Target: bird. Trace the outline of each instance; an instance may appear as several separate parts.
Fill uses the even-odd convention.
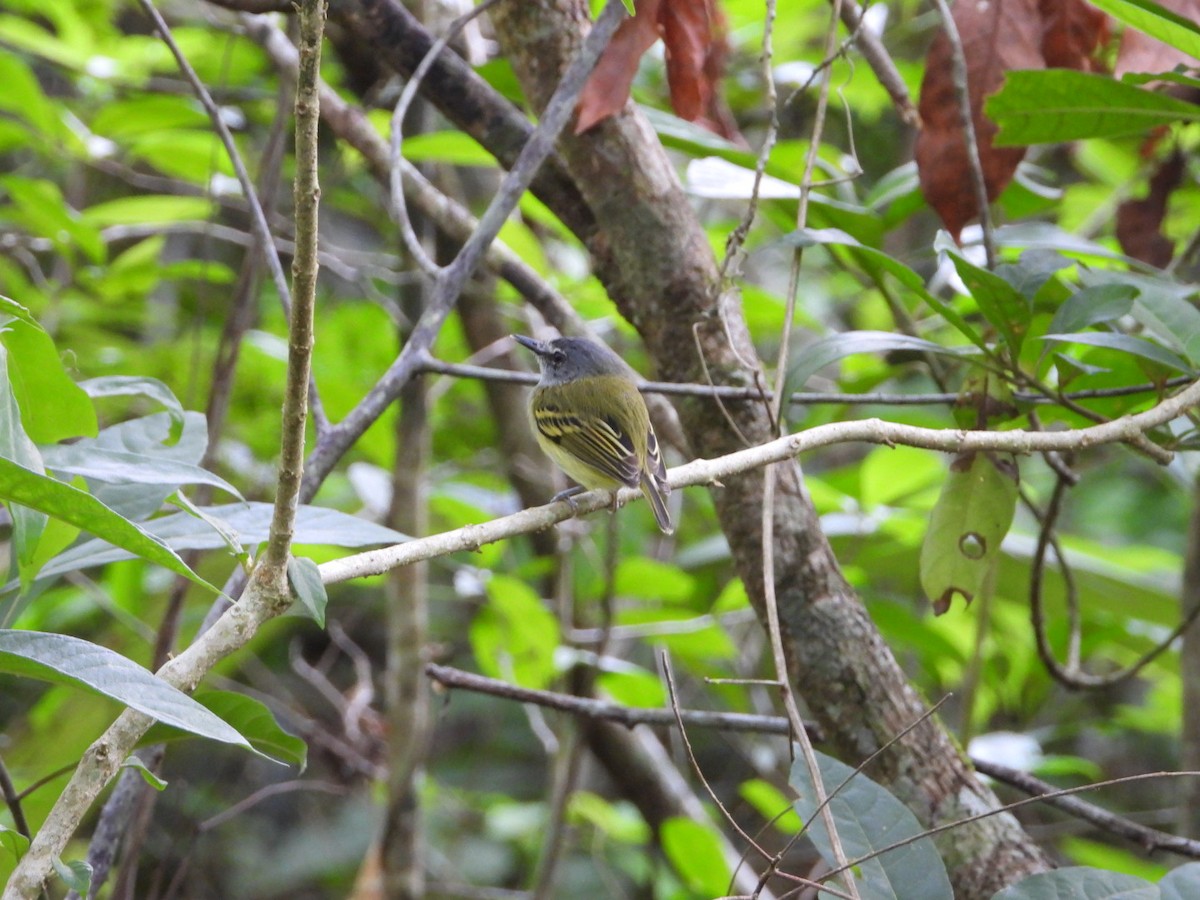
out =
[[[665,500],[671,491],[659,445],[645,403],[626,364],[608,347],[585,338],[561,337],[544,342],[521,334],[512,337],[537,356],[541,374],[529,404],[530,419],[540,447],[578,486],[559,493],[551,501],[564,500],[572,504],[571,496],[585,489],[604,489],[614,492],[621,487],[639,488],[651,506],[657,525],[665,535],[675,531]]]

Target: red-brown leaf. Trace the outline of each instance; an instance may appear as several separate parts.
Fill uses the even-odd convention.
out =
[[[1042,50],[1046,67],[1068,68],[1083,71],[1099,71],[1102,67],[1098,54],[1109,38],[1108,18],[1105,14],[1080,0],[1040,0],[1039,7],[1043,25]]]
[[[622,23],[585,87],[579,106],[576,133],[580,133],[619,111],[624,106],[641,57],[660,35],[665,44],[666,72],[673,110],[680,118],[697,123],[729,139],[743,142],[721,97],[720,88],[727,48],[723,18],[714,0],[637,0],[635,17]]]
[[[984,99],[999,88],[1007,70],[1045,68],[1041,48],[1042,29],[1037,0],[961,0],[953,6],[954,19],[962,40],[967,67],[968,93],[988,197],[992,201],[1008,184],[1025,152],[1023,148],[997,148],[992,145],[998,128],[981,113]],[[919,108],[922,124],[915,151],[923,194],[957,241],[963,226],[979,214],[971,184],[957,98],[952,81],[950,43],[944,32],[938,32],[927,55]]]
[[[1126,200],[1119,205],[1116,217],[1116,236],[1124,252],[1131,257],[1161,268],[1169,264],[1173,258],[1175,244],[1160,231],[1171,192],[1180,184],[1184,169],[1183,155],[1177,150],[1161,164],[1149,181],[1149,190],[1146,199]]]
[[[659,37],[659,24],[660,0],[637,0],[635,16],[621,23],[598,62],[582,92],[578,106],[575,133],[579,134],[620,111],[628,98],[641,57]]]

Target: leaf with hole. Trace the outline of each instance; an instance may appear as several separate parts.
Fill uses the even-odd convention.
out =
[[[1013,520],[1018,496],[1018,470],[1013,456],[1004,454],[993,455],[979,452],[960,455],[952,463],[939,497],[932,511],[921,552],[919,566],[922,587],[938,615],[947,612],[956,593],[969,603],[983,587],[999,556],[1000,546]]]

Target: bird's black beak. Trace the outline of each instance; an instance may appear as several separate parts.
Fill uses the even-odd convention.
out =
[[[512,336],[515,341],[531,351],[541,357],[549,354],[549,348],[546,343],[523,335],[515,334]]]

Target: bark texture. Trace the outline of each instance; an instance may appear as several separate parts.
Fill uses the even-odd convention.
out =
[[[597,272],[621,310],[641,333],[663,379],[752,386],[758,373],[743,362],[757,360],[737,303],[721,296],[714,256],[670,163],[646,120],[629,104],[623,113],[584,134],[560,140],[560,157],[596,223]],[[844,579],[803,486],[798,464],[778,468],[774,512],[774,580],[784,641],[794,685],[844,760],[856,764],[921,716],[927,706],[911,687],[860,601]],[[916,727],[874,764],[870,774],[890,788],[928,825],[942,824],[997,807],[997,799],[976,777],[953,740],[935,720]],[[490,11],[497,34],[535,110],[546,102],[587,28],[586,4],[566,0],[507,0]],[[1049,867],[1048,861],[1011,815],[999,814],[945,834],[939,842],[959,898],[983,898],[1029,874]],[[761,617],[763,612],[762,473],[729,479],[713,496],[740,575]],[[711,401],[687,398],[676,405],[695,456],[712,457],[741,448],[741,438]],[[746,438],[755,444],[772,438],[768,417],[761,403],[726,403],[729,415]]]

